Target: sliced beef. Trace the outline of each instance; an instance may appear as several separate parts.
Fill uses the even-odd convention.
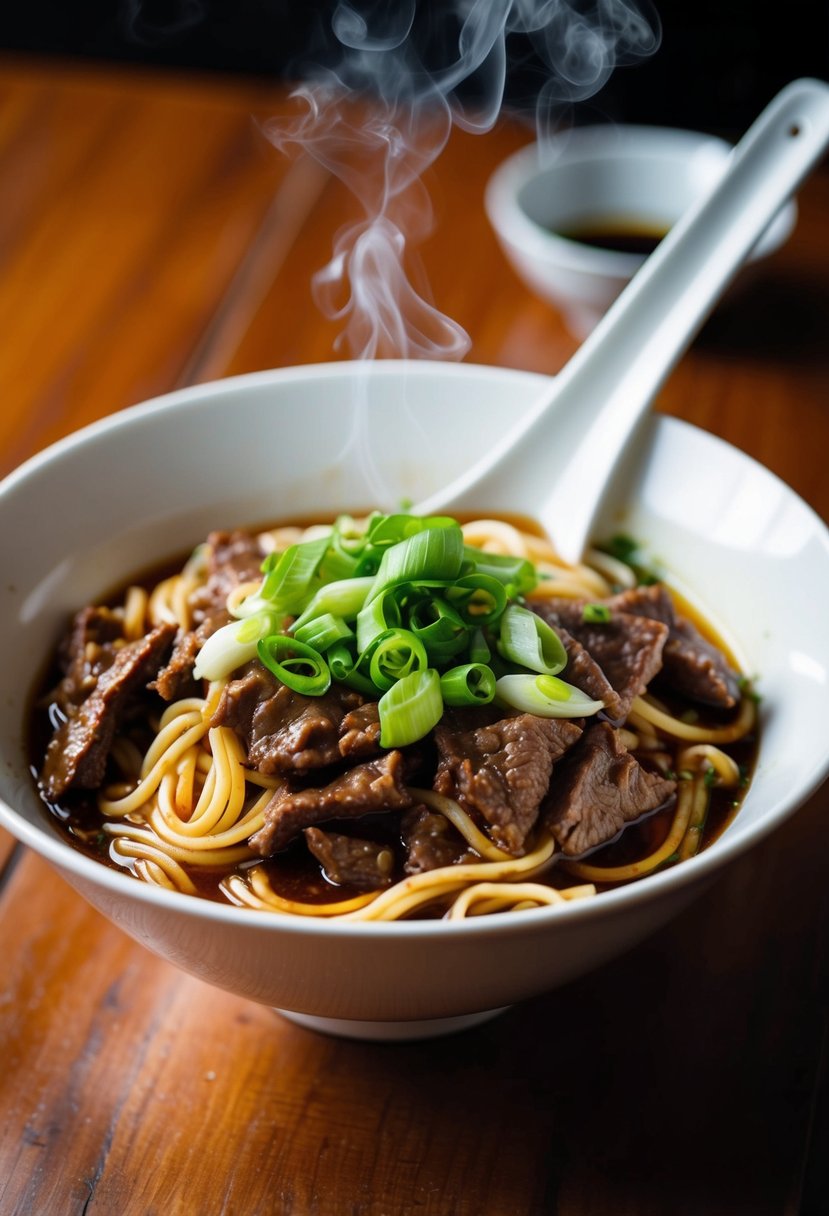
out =
[[[198,653],[202,643],[197,631],[179,630],[175,640],[170,660],[160,672],[153,686],[162,698],[170,703],[195,688],[196,683],[193,676],[193,671]]]
[[[341,756],[346,759],[361,758],[378,754],[380,750],[380,723],[378,702],[369,701],[345,715],[340,726],[341,734],[338,745]]]
[[[199,650],[210,635],[232,619],[226,608],[227,596],[241,583],[259,579],[264,555],[255,536],[240,530],[229,532],[212,532],[208,538],[208,573],[205,585],[194,593],[192,603],[193,616],[197,627],[191,630],[181,630],[177,636],[169,663],[159,674],[154,688],[165,700],[171,701],[196,689],[193,672]]]
[[[676,614],[671,596],[663,584],[656,584],[647,586],[638,586],[617,594],[605,601],[612,611],[619,611],[660,621],[670,628],[675,624]]]
[[[240,676],[226,685],[211,724],[231,726],[245,743],[249,763],[263,773],[295,774],[328,766],[341,760],[340,743],[341,726],[346,716],[363,703],[362,695],[339,685],[333,685],[324,695],[311,697],[293,691],[283,685],[258,662],[252,662]]]
[[[507,710],[493,701],[487,704],[477,704],[459,707],[453,707],[445,705],[441,722],[442,726],[457,732],[463,732],[490,727],[512,715],[512,711]],[[517,709],[514,716],[519,715]]]
[[[270,856],[283,848],[306,828],[330,820],[359,817],[373,812],[405,809],[412,805],[412,798],[403,782],[403,756],[397,750],[386,753],[382,758],[353,767],[324,787],[310,787],[287,794],[281,791],[275,795],[266,808],[264,825],[247,843],[260,856]]]
[[[404,868],[407,874],[415,874],[455,864],[471,855],[463,837],[443,815],[419,803],[405,813],[401,822],[401,834],[408,853]]]
[[[179,630],[167,665],[162,669],[152,687],[168,702],[187,695],[198,695],[201,688],[201,682],[195,679],[193,674],[198,654],[205,641],[219,628],[230,621],[230,614],[223,609],[204,618],[195,630]]]
[[[675,792],[675,782],[643,768],[622,744],[618,731],[605,722],[591,724],[585,731],[582,740],[558,769],[543,810],[544,817],[564,854],[576,857],[614,838],[627,823],[663,805]]]
[[[609,714],[616,720],[623,720],[629,711],[634,698],[642,693],[662,666],[662,656],[669,632],[667,625],[658,620],[622,611],[610,601],[612,615],[606,623],[591,623],[584,620],[585,601],[561,599],[538,602],[533,609],[555,628],[562,628],[582,646],[607,679],[616,696],[605,703]],[[585,678],[581,656],[576,655],[573,675],[580,674]],[[563,674],[565,679],[572,677],[569,664]]]
[[[331,882],[367,890],[372,890],[389,886],[393,880],[394,854],[390,846],[337,833],[324,831],[315,827],[307,827],[304,832],[308,848],[321,864],[326,876]]]
[[[456,732],[440,724],[435,730],[439,759],[434,785],[435,790],[458,801],[465,809],[483,818],[493,839],[501,848],[514,855],[521,855],[526,840],[537,819],[540,803],[547,791],[554,762],[580,737],[581,728],[566,720],[542,719],[527,713],[470,731]]]
[[[42,783],[46,797],[51,801],[57,800],[71,787],[87,789],[98,788],[104,779],[107,758],[115,732],[136,698],[157,674],[169,651],[175,632],[175,625],[163,623],[143,638],[123,645],[114,655],[110,664],[99,676],[92,691],[72,716],[58,728],[47,749],[42,775]]]
[[[123,617],[106,607],[89,606],[77,613],[59,651],[59,657],[63,677],[54,693],[54,698],[65,715],[70,715],[93,691],[101,674],[111,665],[118,650],[124,643]]]
[[[208,571],[206,583],[194,597],[194,617],[197,623],[208,617],[214,617],[225,612],[228,595],[241,583],[260,579],[264,554],[256,537],[242,530],[228,531],[213,531],[208,537]]]
[[[564,645],[568,660],[566,671],[567,680],[577,688],[593,699],[602,701],[608,714],[615,719],[621,718],[626,712],[625,702],[619,692],[614,689],[603,670],[585,647],[561,624],[557,622],[552,625]]]
[[[672,689],[694,701],[722,709],[732,709],[740,699],[739,677],[721,651],[700,633],[692,622],[676,613],[670,595],[662,585],[632,589],[608,600],[612,609],[660,621],[667,625],[670,632],[664,648],[662,678]]]

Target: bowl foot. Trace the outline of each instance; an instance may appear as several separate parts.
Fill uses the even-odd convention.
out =
[[[320,1017],[281,1009],[275,1010],[281,1016],[307,1029],[339,1037],[372,1041],[409,1041],[432,1038],[454,1033],[477,1026],[503,1013],[508,1006],[464,1015],[408,1021],[369,1021]]]

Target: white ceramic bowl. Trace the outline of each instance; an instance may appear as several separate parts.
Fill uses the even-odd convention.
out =
[[[618,227],[635,232],[666,232],[691,203],[711,189],[725,169],[731,148],[726,142],[711,136],[677,129],[607,124],[564,131],[543,145],[533,144],[515,153],[498,168],[488,183],[485,199],[488,216],[509,262],[532,291],[559,309],[572,332],[580,339],[587,335],[643,262],[646,255],[596,247],[559,234]],[[753,259],[767,256],[787,240],[796,222],[796,205],[791,201],[780,211],[754,249]]]
[[[727,863],[774,829],[820,782],[826,771],[825,710],[829,644],[824,611],[829,580],[829,537],[823,524],[786,486],[731,446],[675,420],[654,416],[621,513],[618,498],[601,528],[625,526],[663,557],[674,578],[694,591],[761,681],[764,722],[758,772],[739,817],[709,850],[678,867],[584,903],[456,923],[335,924],[244,910],[154,888],[98,864],[66,845],[46,818],[29,774],[25,747],[27,694],[69,613],[149,564],[185,551],[212,528],[396,502],[431,492],[499,439],[547,381],[531,374],[474,366],[384,362],[285,369],[191,388],[116,415],[39,454],[0,485],[0,525],[4,539],[4,575],[0,589],[0,823],[43,856],[99,910],[145,946],[212,984],[292,1013],[312,1025],[373,1037],[410,1037],[465,1025],[495,1010],[563,983],[624,950],[679,911]]]

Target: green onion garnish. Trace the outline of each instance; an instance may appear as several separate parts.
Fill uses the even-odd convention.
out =
[[[458,528],[457,520],[447,516],[424,517],[407,514],[378,515],[370,522],[366,536],[370,544],[383,547],[400,542],[420,532],[432,529]]]
[[[274,613],[261,610],[257,613],[241,620],[233,620],[210,635],[198,653],[193,671],[195,679],[216,680],[226,678],[231,672],[256,657],[258,640],[277,630],[277,618]]]
[[[261,599],[278,605],[288,611],[296,611],[307,600],[312,581],[330,545],[330,536],[326,535],[315,540],[293,545],[279,555],[270,554],[263,563],[264,580],[259,593]]]
[[[394,629],[382,634],[375,642],[370,654],[369,669],[370,678],[378,689],[385,691],[391,688],[394,683],[403,679],[413,672],[427,670],[428,660],[425,648],[416,636],[408,630]]]
[[[337,642],[354,637],[354,632],[342,618],[329,613],[324,613],[314,618],[299,628],[295,628],[292,632],[297,641],[307,644],[321,653],[327,651]]]
[[[470,635],[468,654],[471,662],[475,663],[488,664],[491,657],[491,650],[484,632],[482,628],[475,628]]]
[[[449,597],[470,626],[480,627],[495,625],[502,615],[507,605],[508,598],[506,588],[500,581],[489,574],[476,572],[460,576],[448,591]]]
[[[459,526],[455,523],[453,527],[441,527],[419,532],[385,549],[373,586],[367,598],[369,603],[388,587],[421,580],[439,580],[454,581],[459,575],[463,559],[463,535]]]
[[[528,595],[538,583],[538,575],[530,560],[518,557],[488,553],[470,546],[465,546],[464,553],[465,558],[473,563],[476,572],[489,575],[504,584],[511,598]]]
[[[393,588],[388,588],[378,596],[366,604],[357,615],[356,628],[358,651],[362,653],[368,649],[376,638],[389,630],[400,628],[403,623],[401,613],[395,598]]]
[[[451,668],[440,676],[440,688],[444,703],[453,706],[466,706],[476,704],[487,704],[494,699],[496,688],[496,678],[490,667],[482,663],[471,663]]]
[[[537,585],[539,574],[527,559],[488,554],[464,543],[461,526],[450,517],[419,517],[400,512],[388,515],[374,513],[364,522],[342,514],[327,533],[264,559],[262,586],[231,609],[236,618],[209,638],[199,653],[195,675],[210,679],[224,678],[255,656],[285,685],[304,695],[320,696],[334,680],[379,701],[382,747],[404,746],[426,735],[440,719],[444,704],[459,706],[499,702],[510,707],[547,716],[581,717],[597,712],[603,706],[556,677],[566,666],[568,654],[554,629],[519,602]],[[611,612],[604,604],[587,604],[583,619],[592,623],[608,621]]]
[[[374,581],[371,577],[364,578],[350,578],[329,583],[321,587],[314,595],[310,602],[291,627],[294,631],[316,617],[329,613],[334,616],[339,616],[347,622],[355,620]]]
[[[603,702],[592,699],[575,687],[553,676],[525,674],[508,674],[499,678],[496,683],[496,699],[505,705],[536,716],[554,718],[575,718],[591,716],[603,709]]]
[[[294,691],[307,695],[318,696],[325,692],[331,684],[331,673],[323,657],[311,646],[284,635],[271,635],[258,642],[257,651],[260,660],[281,682]]]
[[[378,691],[369,677],[358,670],[356,657],[346,642],[337,642],[326,654],[326,660],[333,680],[355,689],[371,698],[376,698]]]
[[[516,604],[510,604],[502,615],[498,649],[503,657],[535,672],[543,674],[554,675],[563,670],[567,662],[567,655],[561,640],[552,628],[536,614]]]
[[[438,672],[432,668],[421,671],[416,671],[399,680],[381,697],[378,706],[381,727],[380,744],[383,748],[403,747],[422,738],[437,725],[443,715],[443,703]]]
[[[611,619],[612,614],[609,605],[598,603],[588,603],[583,606],[582,617],[583,622],[589,624],[603,624],[608,623]]]
[[[415,602],[408,614],[408,628],[422,642],[434,664],[441,664],[461,651],[468,645],[468,628],[458,611],[440,596],[432,595]]]

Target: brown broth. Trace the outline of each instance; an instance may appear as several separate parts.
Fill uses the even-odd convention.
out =
[[[219,888],[220,879],[254,864],[263,865],[275,892],[286,899],[317,904],[346,899],[361,893],[357,889],[330,883],[308,850],[296,842],[273,859],[254,859],[239,867],[185,867],[200,897],[227,903]],[[81,852],[123,873],[124,866],[109,857],[109,839],[103,831],[106,820],[98,811],[95,792],[69,792],[58,804],[45,803],[49,819],[60,835]],[[594,866],[615,867],[641,861],[664,843],[673,819],[673,804],[627,825],[615,839],[593,851],[584,859]],[[723,832],[738,811],[756,760],[757,737],[753,734],[724,748],[746,775],[744,786],[737,790],[712,787],[700,848],[705,849]],[[31,772],[35,781],[55,724],[55,707],[49,695],[59,682],[60,674],[55,657],[37,687],[29,719],[29,755]],[[391,846],[395,856],[394,881],[404,878],[405,850],[395,820],[388,815],[373,814],[358,820],[325,823],[329,830],[368,838]],[[122,601],[127,586],[140,585],[147,590],[182,567],[188,554],[177,561],[166,561],[156,568],[146,570],[100,600],[111,606]],[[725,645],[701,615],[674,592],[679,611],[735,662]],[[559,853],[545,877],[555,886],[569,886],[579,880],[568,877]],[[519,516],[502,517],[523,530],[543,536],[536,522]],[[732,715],[699,709],[701,720],[721,726]],[[668,711],[681,716],[688,704],[659,692]],[[146,726],[138,743],[143,751],[153,738]],[[164,703],[154,694],[146,694],[157,713]],[[441,909],[427,908],[419,915],[438,916]],[[638,757],[645,765],[649,764],[646,752]],[[253,533],[267,528],[250,528]]]

